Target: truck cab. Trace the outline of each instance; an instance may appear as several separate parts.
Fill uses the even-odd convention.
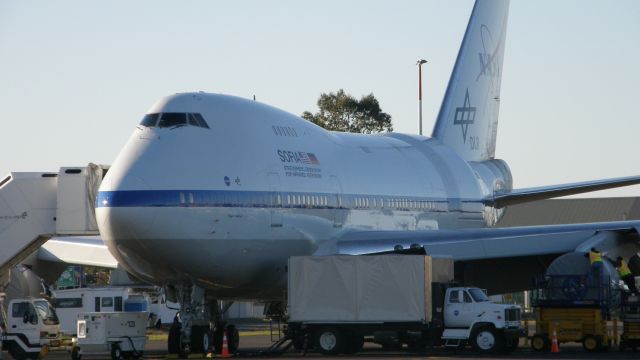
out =
[[[475,349],[481,352],[492,352],[498,350],[509,352],[517,347],[519,337],[522,332],[520,321],[521,308],[515,305],[493,303],[481,289],[473,287],[452,287],[447,289],[444,298],[443,320],[444,328],[442,338],[446,345],[453,346],[462,345],[464,341],[468,341]]]
[[[43,298],[25,298],[23,299],[14,299],[10,301],[7,307],[6,318],[6,324],[7,328],[2,338],[3,342],[3,348],[8,350],[14,358],[19,359],[36,357],[45,349],[47,345],[58,345],[60,338],[60,327],[58,318],[54,310],[47,300]]]

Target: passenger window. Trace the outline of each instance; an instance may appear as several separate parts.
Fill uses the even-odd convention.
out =
[[[473,302],[470,295],[465,291],[463,293],[464,301],[465,303],[469,303]]]
[[[455,291],[451,291],[449,299],[450,304],[451,303],[459,303],[459,291],[457,290],[453,290]]]
[[[147,114],[145,115],[140,123],[140,125],[148,127],[154,127],[157,125],[157,121],[159,116],[158,112],[153,114]]]
[[[159,123],[159,127],[163,128],[170,127],[183,126],[187,124],[186,115],[185,113],[162,113],[162,115]]]

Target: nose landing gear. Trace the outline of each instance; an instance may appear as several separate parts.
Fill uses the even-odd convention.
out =
[[[205,298],[203,289],[193,286],[182,286],[178,290],[181,307],[170,329],[167,343],[169,354],[178,354],[184,359],[190,354],[206,354],[211,352],[222,353],[223,339],[226,332],[227,344],[230,353],[237,352],[239,345],[239,334],[237,328],[233,325],[228,325],[223,320],[223,316],[229,308],[233,302],[225,302],[223,307],[219,300]]]

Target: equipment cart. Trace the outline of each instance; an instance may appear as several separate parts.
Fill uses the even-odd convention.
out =
[[[635,352],[640,346],[640,296],[636,294],[634,295],[624,295],[622,301],[622,310],[623,332],[621,336],[621,341],[619,346],[621,351],[623,351],[627,348],[631,348]]]
[[[71,356],[73,360],[80,360],[83,354],[110,354],[112,360],[120,360],[124,358],[141,358],[146,341],[146,328],[149,312],[114,312],[98,313],[79,313],[77,324],[77,344],[72,348]]]
[[[536,333],[531,339],[532,348],[537,351],[550,351],[552,337],[555,331],[558,343],[573,342],[581,342],[586,351],[600,351],[609,349],[614,340],[608,330],[607,321],[611,319],[613,310],[617,308],[619,301],[615,302],[615,294],[619,299],[619,292],[612,293],[608,280],[594,283],[587,276],[573,275],[555,275],[536,280],[532,303],[536,316]]]

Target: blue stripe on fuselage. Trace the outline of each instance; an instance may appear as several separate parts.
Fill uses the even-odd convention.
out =
[[[239,191],[235,190],[131,190],[127,191],[100,191],[96,200],[96,207],[242,207],[265,208],[305,208],[328,209],[336,208],[347,209],[375,209],[386,208],[402,210],[415,210],[443,212],[449,211],[449,203],[481,204],[481,200],[473,199],[455,199],[380,195],[346,194],[307,192]]]

